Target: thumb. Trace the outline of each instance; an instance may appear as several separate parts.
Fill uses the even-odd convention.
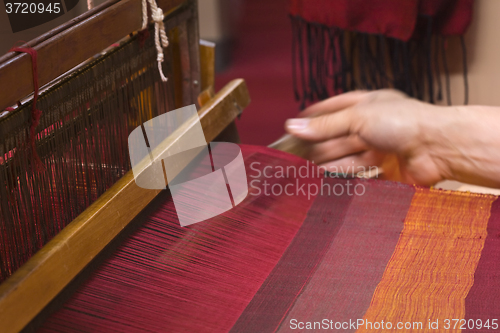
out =
[[[334,138],[348,135],[351,131],[351,112],[347,109],[339,112],[328,114],[312,118],[300,118],[288,119],[285,124],[285,128],[287,132],[301,139],[312,141],[323,141]]]

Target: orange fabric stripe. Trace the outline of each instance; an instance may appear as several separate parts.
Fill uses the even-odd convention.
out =
[[[389,262],[381,281],[377,287],[368,310],[364,317],[364,325],[358,327],[358,331],[377,331],[383,320],[386,332],[390,321],[393,330],[404,331],[415,331],[430,330],[429,323],[438,321],[439,332],[445,330],[445,319],[463,319],[465,314],[465,299],[474,281],[474,273],[478,263],[487,233],[486,229],[494,196],[480,195],[465,193],[455,193],[417,188],[405,220],[405,224],[394,253]],[[403,324],[403,329],[397,329],[398,322]]]

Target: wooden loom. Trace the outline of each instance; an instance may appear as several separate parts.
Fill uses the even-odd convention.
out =
[[[83,298],[83,303],[94,305],[97,316],[81,316],[83,307],[63,308],[72,328],[83,330],[85,325],[107,331],[109,324],[127,325],[128,316],[138,319],[133,328],[138,331],[157,318],[177,319],[190,328],[183,331],[202,331],[210,322],[225,325],[220,331],[289,331],[286,318],[347,320],[366,318],[371,322],[420,320],[424,322],[460,318],[468,323],[472,320],[499,318],[500,281],[497,277],[500,254],[500,203],[497,197],[445,192],[395,183],[358,180],[353,181],[367,187],[364,196],[339,195],[333,199],[319,194],[311,201],[305,193],[292,196],[256,196],[208,223],[199,223],[192,229],[178,227],[173,219],[160,241],[150,242],[158,228],[137,228],[160,201],[152,199],[160,192],[138,188],[129,171],[103,194],[0,286],[0,327],[4,333],[35,329],[57,307],[57,301],[66,303],[65,294],[70,293],[91,273],[97,272],[84,286],[112,277],[111,282],[91,291],[93,298]],[[207,66],[210,50],[198,44],[195,1],[159,1],[167,14],[166,25],[170,31],[169,61],[164,65],[175,93],[168,107],[172,109],[199,101],[201,122],[208,140],[236,141],[233,120],[248,103],[248,94],[242,80],[234,81],[212,98],[210,87],[212,82],[211,65]],[[140,1],[126,0],[107,4],[30,43],[39,52],[40,82],[46,84],[140,27]],[[11,54],[1,59],[0,70],[2,89],[7,93],[0,96],[0,108],[10,106],[30,93],[31,65],[28,56]],[[113,257],[121,240],[129,241],[142,231],[135,257],[121,256],[137,266],[108,264],[106,255]],[[267,166],[290,162],[295,167],[307,167],[306,161],[281,152],[269,151],[248,157]],[[187,302],[179,302],[186,289],[171,287],[187,276],[198,283]],[[138,46],[136,34],[98,59],[111,57],[132,44]],[[29,121],[26,104],[8,116],[22,124]],[[189,128],[182,127],[159,147],[167,151]],[[156,312],[134,316],[127,307],[133,303]],[[274,146],[301,154],[293,142],[284,140]],[[168,266],[168,273],[183,271],[172,279],[166,275],[156,275],[160,265]],[[300,178],[274,178],[273,184],[293,184]],[[62,57],[59,51],[71,45],[78,56]],[[334,186],[345,184],[353,179],[326,179]],[[148,102],[153,99],[141,87],[136,94]],[[318,176],[302,180],[309,186],[324,180]],[[133,75],[121,77],[128,84],[141,68],[134,67]],[[96,276],[110,265],[116,274]],[[168,283],[150,290],[152,279]],[[206,233],[197,233],[201,230],[210,232],[214,242],[206,242]],[[128,282],[108,287],[125,275]],[[171,291],[170,299],[148,297],[164,294]],[[0,126],[0,140],[10,130]],[[103,305],[98,302],[108,295],[115,296]],[[2,173],[9,161],[0,163],[0,181]],[[190,312],[193,308],[204,315],[197,318]],[[133,119],[134,128],[147,119]],[[107,114],[98,111],[94,117],[98,120]],[[227,245],[213,251],[215,242]],[[74,131],[76,118],[67,122]],[[68,74],[56,86],[66,85]],[[242,146],[242,150],[257,150],[261,148]],[[229,313],[233,322],[220,319]],[[158,251],[157,256],[149,256],[148,251]],[[157,199],[169,198],[164,191]],[[154,54],[148,60],[156,66]],[[105,318],[112,311],[119,316]],[[148,282],[131,291],[139,282]],[[123,325],[113,331],[126,331]],[[131,302],[116,302],[128,297]],[[82,115],[91,117],[85,108]],[[39,99],[49,94],[51,87]]]
[[[145,190],[135,184],[133,173],[129,171],[58,234],[0,286],[0,324],[3,332],[16,332],[21,330],[33,320],[158,194],[160,190]],[[249,103],[248,92],[244,80],[234,80],[213,96],[214,64],[214,49],[207,43],[199,43],[197,9],[197,0],[159,0],[158,4],[166,15],[164,22],[166,30],[170,32],[173,60],[175,87],[175,108],[196,103],[199,108],[199,114],[207,143],[217,138],[226,141],[238,141],[234,120]],[[40,86],[48,84],[121,39],[141,28],[141,0],[110,0],[103,4],[28,43],[38,54]],[[9,53],[0,59],[0,111],[29,96],[33,89],[30,57],[25,54]],[[168,150],[189,128],[182,128],[162,143],[161,150]],[[65,49],[72,49],[70,55],[59,51]]]

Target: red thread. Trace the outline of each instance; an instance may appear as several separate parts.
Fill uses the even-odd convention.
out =
[[[31,56],[32,64],[33,83],[34,91],[32,106],[31,122],[28,141],[30,146],[35,166],[35,170],[40,171],[44,171],[45,167],[38,154],[36,150],[35,144],[36,128],[38,126],[42,111],[36,108],[36,103],[38,98],[39,90],[38,80],[37,57],[37,51],[30,47],[14,47],[9,50],[9,52],[17,52],[26,53]]]
[[[12,107],[8,107],[4,109],[9,112],[10,112],[15,110],[16,109]],[[20,101],[18,101],[17,104],[18,107],[21,107],[22,105]]]
[[[149,38],[150,34],[148,29],[146,27],[146,29],[139,31],[138,34],[137,38],[139,43],[140,48],[144,47],[144,45],[147,39]]]

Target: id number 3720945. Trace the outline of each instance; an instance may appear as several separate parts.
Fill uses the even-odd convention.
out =
[[[41,3],[23,3],[17,2],[15,3],[5,3],[6,10],[7,14],[16,13],[14,14],[19,14],[52,13],[57,14],[61,12],[61,4],[57,2],[55,3],[47,3],[49,4]]]

